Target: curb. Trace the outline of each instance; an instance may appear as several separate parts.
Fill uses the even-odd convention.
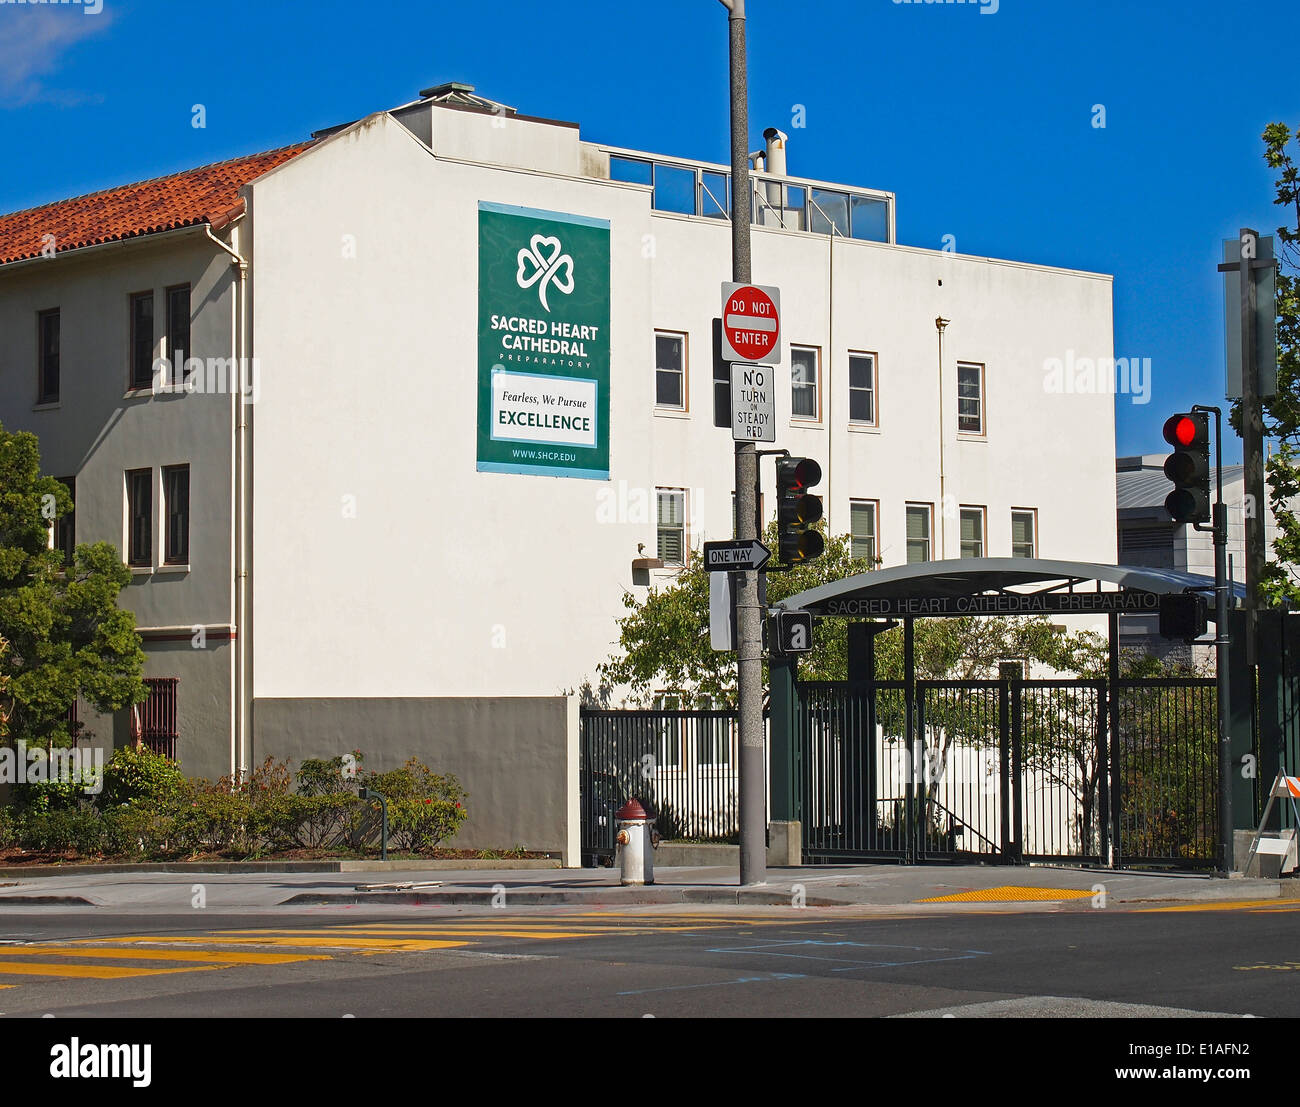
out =
[[[94,907],[99,905],[81,896],[67,896],[14,895],[10,896],[0,896],[0,910],[7,905],[20,906],[75,906]]]
[[[511,906],[590,905],[605,906],[695,904],[771,906],[791,906],[790,894],[766,890],[744,890],[736,888],[711,888],[611,887],[588,890],[537,889],[524,887],[512,889],[506,886],[504,892]],[[280,902],[280,906],[345,904],[349,905],[494,906],[499,893],[492,890],[467,889],[443,892],[300,893]],[[803,904],[812,907],[857,906],[854,902],[807,895]]]
[[[39,865],[0,869],[0,878],[94,875],[133,873],[316,873],[461,871],[488,870],[498,871],[515,870],[560,870],[564,866],[559,859],[476,860],[425,860],[369,861],[359,860],[284,862],[183,862],[148,864]]]

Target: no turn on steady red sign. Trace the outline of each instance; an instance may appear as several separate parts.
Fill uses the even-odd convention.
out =
[[[780,293],[777,287],[749,285],[724,282],[722,286],[722,352],[724,361],[771,365],[782,363],[780,335]]]

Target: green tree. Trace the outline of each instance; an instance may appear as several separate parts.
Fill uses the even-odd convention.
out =
[[[34,434],[6,432],[0,425],[0,635],[9,645],[0,659],[0,683],[7,702],[0,701],[0,713],[8,716],[8,738],[34,745],[66,745],[70,738],[69,709],[78,698],[107,713],[144,700],[147,693],[140,676],[144,660],[132,613],[117,607],[118,597],[131,575],[112,543],[78,544],[72,565],[65,567],[62,552],[50,548],[50,526],[73,507],[65,485],[40,473],[39,445]]]
[[[1276,440],[1277,446],[1266,467],[1269,502],[1279,528],[1261,585],[1263,593],[1269,600],[1300,602],[1300,520],[1290,506],[1300,490],[1300,277],[1300,176],[1293,147],[1300,153],[1300,136],[1281,123],[1271,123],[1263,133],[1266,163],[1276,172],[1274,203],[1287,211],[1287,223],[1276,229],[1278,250],[1277,309],[1278,373],[1276,395],[1261,402],[1265,436]],[[1240,402],[1233,406],[1233,424],[1240,426]]]
[[[735,653],[712,650],[709,639],[709,575],[697,550],[689,564],[668,587],[651,589],[643,601],[628,592],[623,601],[630,614],[620,620],[619,651],[597,669],[602,683],[627,686],[636,700],[645,702],[660,691],[688,705],[706,697],[717,706],[735,706]],[[1050,668],[1071,671],[1075,657],[1096,645],[1085,635],[1071,635],[1045,618],[969,618],[919,619],[915,625],[916,676],[923,679],[977,679],[997,676],[997,662],[1009,658],[1023,658]],[[870,561],[852,556],[849,535],[827,536],[825,555],[787,572],[769,574],[766,586],[769,606],[805,590],[874,569]],[[812,650],[800,658],[800,678],[811,681],[842,680],[847,678],[847,621],[842,619],[815,619]],[[903,633],[900,626],[877,637],[877,674],[883,679],[903,678]],[[769,548],[777,547],[777,526],[771,524],[763,540]]]

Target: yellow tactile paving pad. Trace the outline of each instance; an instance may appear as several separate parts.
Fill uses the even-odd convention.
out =
[[[1058,901],[1093,897],[1094,892],[1090,890],[1017,886],[1001,886],[986,889],[976,890],[917,900],[918,903]]]

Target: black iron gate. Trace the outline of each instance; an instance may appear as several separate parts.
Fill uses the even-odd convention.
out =
[[[654,819],[656,828],[664,839],[736,842],[739,829],[737,713],[723,710],[604,711],[583,709],[580,715],[580,745],[579,756],[581,848],[585,864],[614,857],[615,813],[630,798],[636,798]]]
[[[814,863],[856,859],[1026,861],[1048,861],[1212,867],[1216,859],[1216,691],[1213,679],[1119,681],[1111,698],[1105,681],[1071,680],[916,681],[913,697],[903,681],[798,683],[793,762],[796,801],[806,860]]]

